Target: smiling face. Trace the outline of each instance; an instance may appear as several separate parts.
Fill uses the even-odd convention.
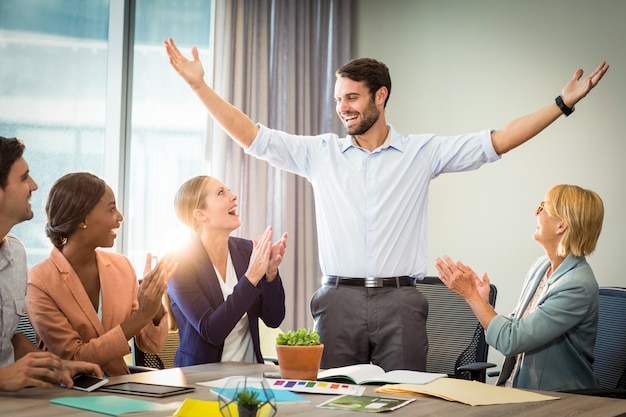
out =
[[[33,191],[37,190],[38,186],[30,175],[28,164],[22,156],[14,162],[9,172],[6,185],[4,189],[0,188],[0,213],[2,217],[2,222],[7,224],[10,227],[21,222],[32,219],[34,214],[30,203],[30,199]]]
[[[200,207],[194,210],[194,216],[199,224],[201,229],[223,229],[229,233],[235,230],[241,226],[241,221],[238,214],[237,195],[231,191],[220,181],[214,178],[209,178],[205,184],[206,197]]]
[[[86,217],[84,222],[78,226],[84,233],[88,241],[92,242],[94,247],[112,247],[117,236],[117,231],[120,227],[123,220],[123,216],[117,208],[114,193],[110,187],[106,186],[104,194],[100,200]]]
[[[335,91],[336,111],[343,123],[348,134],[355,136],[359,136],[365,134],[380,118],[381,112],[384,108],[384,99],[378,104],[380,94],[375,94],[376,102],[372,99],[372,95],[364,82],[355,81],[345,77],[338,77],[335,86]]]
[[[546,196],[546,200],[541,203],[535,212],[537,219],[537,227],[533,235],[533,239],[539,243],[547,251],[556,251],[562,235],[566,228],[563,222],[550,214],[550,203]]]

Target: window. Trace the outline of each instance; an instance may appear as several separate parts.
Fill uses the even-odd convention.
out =
[[[102,175],[104,164],[104,145],[107,54],[108,3],[99,1],[62,0],[41,2],[34,0],[9,0],[0,2],[0,48],[3,59],[0,71],[0,135],[8,137],[19,136],[25,140],[27,148],[25,157],[29,163],[33,177],[40,187],[33,195],[32,202],[35,218],[16,227],[12,231],[23,240],[28,249],[29,264],[40,261],[48,255],[51,245],[45,235],[44,226],[46,222],[44,209],[47,192],[55,179],[68,172],[86,170]]]
[[[169,249],[179,241],[181,230],[174,215],[173,202],[176,191],[184,181],[191,177],[202,173],[207,115],[205,109],[170,65],[164,50],[163,40],[171,36],[187,57],[192,46],[198,45],[205,68],[210,61],[209,51],[211,2],[201,0],[189,0],[173,2],[169,0],[139,0],[136,6],[132,93],[132,128],[128,172],[129,178],[125,225],[127,248],[126,252],[138,271],[142,273],[146,251],[157,252]]]
[[[30,266],[46,257],[52,246],[45,235],[45,202],[52,183],[67,172],[89,171],[104,178],[114,190],[125,218],[116,248],[128,255],[141,275],[145,252],[164,248],[177,226],[172,209],[174,192],[184,180],[203,171],[206,115],[202,106],[170,67],[162,43],[163,38],[173,37],[186,52],[193,45],[199,46],[207,72],[210,62],[211,2],[203,0],[166,1],[159,0],[4,0],[0,4],[0,50],[4,59],[0,69],[0,135],[22,137],[27,145],[26,157],[39,190],[34,193],[32,203],[36,218],[14,227],[13,232],[25,242]],[[131,60],[124,61],[125,47],[134,32]],[[116,74],[110,73],[114,61],[123,62]],[[123,38],[123,42],[111,42],[115,38]],[[122,122],[127,120],[129,128],[124,128]],[[123,91],[117,97],[112,91]]]

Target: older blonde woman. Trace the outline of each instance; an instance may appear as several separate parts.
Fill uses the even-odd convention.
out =
[[[592,270],[585,257],[594,251],[602,228],[604,210],[602,200],[595,192],[572,185],[556,185],[549,190],[535,212],[538,226],[532,238],[544,248],[545,255],[536,261],[528,273],[516,307],[510,316],[498,315],[485,299],[489,288],[489,279],[486,273],[480,278],[470,267],[447,256],[435,260],[442,282],[465,299],[485,329],[487,343],[506,356],[498,384],[526,389],[561,390],[592,388],[597,387],[597,379],[592,369],[593,351],[597,330],[598,304],[598,285]]]

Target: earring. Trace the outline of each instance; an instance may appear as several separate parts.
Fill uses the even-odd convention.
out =
[[[83,224],[78,225],[83,229],[86,229],[87,227],[87,225],[83,223]]]

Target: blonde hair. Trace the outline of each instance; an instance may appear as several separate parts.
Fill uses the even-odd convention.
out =
[[[561,184],[552,187],[546,194],[546,198],[549,203],[547,209],[550,215],[565,223],[567,228],[562,237],[557,250],[558,255],[565,256],[569,253],[579,257],[589,255],[594,251],[601,232],[604,214],[604,209],[602,200],[596,192],[573,185],[565,185]]]
[[[201,175],[192,178],[183,183],[175,195],[174,204],[175,213],[179,221],[197,233],[198,231],[198,224],[194,216],[194,210],[205,208],[205,200],[208,194],[208,190],[207,183],[213,178],[209,176]]]

